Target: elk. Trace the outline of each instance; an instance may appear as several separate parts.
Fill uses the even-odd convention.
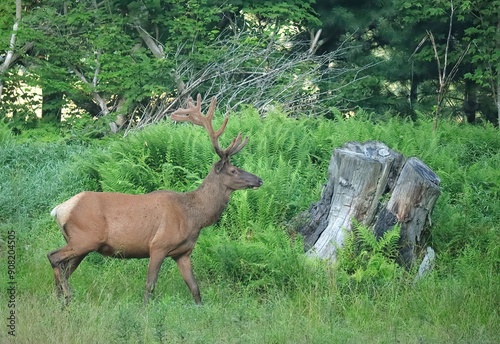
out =
[[[205,128],[216,153],[220,158],[214,165],[197,190],[188,192],[160,191],[138,195],[108,192],[82,192],[55,207],[51,212],[61,230],[67,244],[61,248],[49,253],[48,258],[53,269],[57,294],[67,304],[71,297],[68,279],[88,253],[95,251],[105,256],[121,258],[149,258],[144,303],[148,302],[154,290],[160,268],[165,258],[170,257],[175,261],[183,278],[194,298],[196,304],[202,303],[199,287],[193,274],[190,256],[193,250],[201,229],[216,222],[226,207],[233,191],[250,188],[256,189],[264,183],[260,178],[231,164],[230,157],[240,151],[248,143],[248,137],[242,139],[240,132],[224,150],[219,146],[219,138],[224,131],[228,121],[227,115],[220,128],[215,132],[212,123],[217,98],[213,97],[206,117],[201,113],[201,96],[198,95],[196,105],[189,99],[187,108],[181,108],[172,113],[170,118],[175,121],[187,121]]]

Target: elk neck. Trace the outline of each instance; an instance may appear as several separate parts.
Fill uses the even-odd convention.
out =
[[[190,211],[197,223],[197,227],[202,228],[210,225],[218,221],[221,215],[226,208],[233,190],[229,189],[223,184],[221,179],[213,169],[212,169],[198,188],[190,193],[192,201]]]

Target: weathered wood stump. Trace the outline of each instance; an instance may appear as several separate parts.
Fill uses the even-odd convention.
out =
[[[401,225],[401,263],[408,266],[412,264],[421,249],[418,245],[422,233],[427,224],[430,224],[429,217],[433,207],[440,193],[439,185],[440,181],[436,174],[417,158],[406,159],[402,154],[388,148],[385,144],[374,141],[363,143],[352,142],[334,150],[328,170],[328,181],[323,191],[321,200],[311,206],[306,224],[299,229],[305,240],[306,251],[311,255],[335,261],[335,250],[342,246],[346,232],[351,230],[353,219],[373,229],[378,238],[397,223]]]

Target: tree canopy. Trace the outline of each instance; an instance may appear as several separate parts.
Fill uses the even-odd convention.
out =
[[[0,115],[10,121],[23,121],[35,117],[25,104],[39,102],[44,120],[58,123],[70,103],[73,109],[64,115],[70,118],[78,113],[110,124],[115,129],[137,123],[147,114],[151,118],[160,118],[190,95],[200,92],[207,96],[224,94],[223,101],[230,108],[245,104],[267,108],[274,103],[293,115],[297,114],[334,116],[333,108],[341,112],[359,108],[390,116],[426,116],[462,118],[471,123],[478,119],[497,123],[500,115],[500,13],[500,1],[463,0],[395,0],[371,1],[317,0],[277,2],[263,0],[250,2],[210,0],[147,0],[139,1],[105,0],[68,1],[64,0],[45,0],[31,1],[14,0],[0,4]],[[39,101],[25,92],[26,86],[40,88],[42,96]]]

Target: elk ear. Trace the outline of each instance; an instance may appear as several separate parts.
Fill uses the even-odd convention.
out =
[[[227,163],[229,163],[229,159],[225,157],[226,158],[223,158],[216,163],[214,167],[216,173],[220,173],[224,168]]]

